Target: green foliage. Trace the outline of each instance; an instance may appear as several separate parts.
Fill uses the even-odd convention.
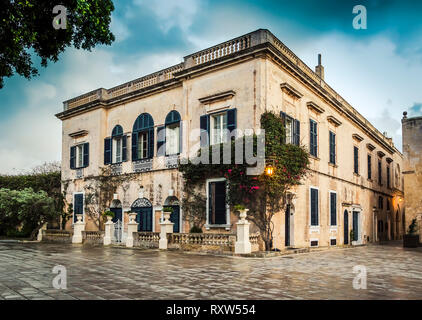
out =
[[[242,211],[246,209],[246,208],[245,206],[240,204],[235,204],[237,205],[234,205],[233,209],[236,211]]]
[[[273,227],[272,218],[275,213],[284,209],[287,203],[289,190],[300,184],[309,171],[309,155],[305,147],[283,143],[285,135],[284,123],[281,117],[268,111],[261,116],[261,128],[265,130],[265,156],[267,164],[271,164],[275,171],[270,177],[263,172],[256,176],[246,174],[248,168],[253,167],[244,160],[242,164],[235,164],[235,147],[240,141],[231,141],[231,164],[223,164],[223,145],[220,145],[220,164],[195,164],[191,162],[179,165],[179,170],[183,173],[185,193],[188,197],[192,194],[194,189],[203,186],[207,178],[226,177],[228,184],[228,204],[233,205],[241,205],[249,209],[249,217],[261,231],[261,235],[265,241],[267,250],[271,250]],[[255,154],[257,146],[257,138],[255,135],[253,139]],[[191,210],[190,205],[192,201],[188,201],[184,212]],[[205,206],[201,214],[205,220]],[[210,160],[213,147],[209,147]],[[200,154],[205,150],[200,150]]]
[[[164,207],[163,208],[163,212],[168,212],[173,213],[173,211],[174,211],[172,207],[166,206]]]
[[[194,225],[194,226],[191,227],[190,232],[191,233],[202,233],[202,228],[199,227]]]
[[[417,220],[415,219],[414,218],[409,226],[407,234],[408,233],[410,235],[416,234],[417,232]]]
[[[113,219],[115,217],[115,213],[111,211],[105,211],[103,214],[103,216],[107,217],[105,216],[111,216]]]
[[[45,191],[41,191],[35,192],[32,188],[28,188],[21,190],[12,190],[2,188],[0,191],[0,234],[10,234],[16,231],[20,232],[22,236],[30,236],[34,238],[40,227],[45,223],[58,216],[59,213],[55,210],[54,201]]]
[[[42,0],[4,0],[0,7],[0,21],[1,25],[0,36],[0,85],[2,89],[4,77],[11,77],[15,72],[29,79],[38,74],[38,70],[33,66],[32,52],[39,57],[42,66],[46,68],[48,61],[57,62],[60,54],[68,47],[73,46],[78,49],[90,50],[98,44],[110,45],[115,39],[110,30],[111,16],[114,6],[112,0],[62,0],[56,3]],[[67,28],[56,30],[53,26],[53,19],[57,14],[52,13],[54,6],[60,4],[67,8]]]

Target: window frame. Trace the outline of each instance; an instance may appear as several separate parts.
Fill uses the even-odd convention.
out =
[[[309,120],[310,126],[310,131],[309,129],[310,135],[310,155],[314,157],[318,158],[318,122],[315,120],[310,118],[310,122]],[[315,130],[315,132],[313,132],[313,127]]]
[[[228,188],[227,179],[225,178],[213,178],[209,179],[206,179],[205,184],[206,182],[206,222],[204,226],[205,226],[206,230],[208,230],[211,228],[225,228],[226,230],[230,230],[231,226],[230,215],[230,205],[229,205],[226,200],[226,224],[209,224],[209,200],[210,202],[209,195],[209,184],[213,182],[226,182],[226,198],[227,196]]]
[[[353,164],[353,170],[354,174],[359,175],[359,156],[359,147],[355,145],[353,147],[353,161],[354,159]]]
[[[227,109],[226,111],[210,114],[210,146],[224,143],[228,137],[224,135],[228,132],[228,118]],[[215,136],[214,131],[216,130],[220,130],[219,138],[221,139],[220,143],[215,141]],[[220,128],[214,128],[216,121],[215,123],[216,118],[219,118]],[[225,129],[224,126],[224,122],[225,124]],[[225,118],[225,123],[224,121]]]
[[[310,228],[319,229],[320,225],[320,203],[319,188],[314,186],[310,186],[309,189],[309,217],[310,219],[309,224]],[[312,190],[317,190],[317,206],[316,204],[317,212],[317,223],[316,225],[312,224]]]
[[[338,205],[337,196],[337,192],[333,190],[330,190],[329,193],[329,223],[330,227],[337,227],[338,225],[338,209],[337,211]],[[332,214],[331,197],[333,195],[335,195],[336,204],[335,209],[335,220],[336,218],[335,224],[332,224]]]
[[[333,165],[336,165],[336,161],[337,155],[336,149],[337,145],[336,140],[336,134],[331,130],[329,130],[329,163]],[[333,136],[334,143],[333,145],[332,143],[332,138]],[[333,155],[333,160],[332,158]]]

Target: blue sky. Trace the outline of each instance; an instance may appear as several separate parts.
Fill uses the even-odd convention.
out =
[[[313,69],[317,61],[317,54],[322,52],[326,81],[382,132],[386,131],[392,137],[397,147],[401,150],[401,119],[403,110],[412,115],[422,115],[422,1],[335,1],[321,0],[288,1],[174,0],[114,0],[115,8],[112,17],[112,28],[117,40],[110,46],[100,46],[89,52],[69,49],[60,57],[60,61],[40,70],[40,76],[29,81],[19,76],[6,79],[4,88],[0,90],[1,125],[0,148],[0,173],[17,173],[44,162],[61,159],[61,122],[53,116],[62,109],[62,101],[100,87],[108,88],[182,61],[183,56],[259,28],[268,28]],[[367,30],[355,30],[352,26],[354,15],[351,11],[355,5],[364,5],[367,9],[368,19]]]

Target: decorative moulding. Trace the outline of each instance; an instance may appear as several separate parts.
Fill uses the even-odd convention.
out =
[[[86,130],[80,130],[69,134],[70,137],[74,138],[83,137],[81,136],[86,136],[88,133],[88,131]]]
[[[285,93],[293,97],[293,98],[300,99],[303,95],[293,87],[287,83],[282,83],[280,86],[281,90]]]
[[[393,162],[393,159],[389,157],[386,158],[387,163],[389,163]]]
[[[198,99],[201,103],[206,104],[208,104],[217,101],[224,100],[232,98],[236,94],[235,91],[231,90],[229,91],[223,92],[215,94],[201,98]]]
[[[307,102],[307,105],[308,109],[311,109],[318,113],[322,113],[326,111],[321,107],[312,101],[308,101],[310,102]]]
[[[337,119],[333,116],[327,116],[327,120],[331,123],[337,127],[341,125],[343,123]]]
[[[358,134],[357,135],[356,133],[352,135],[353,139],[354,139],[358,142],[360,142],[364,140],[364,138]]]
[[[369,150],[372,151],[376,148],[373,144],[369,143],[366,144],[366,145]]]
[[[378,151],[377,153],[380,158],[381,158],[385,156],[385,153],[381,151]]]

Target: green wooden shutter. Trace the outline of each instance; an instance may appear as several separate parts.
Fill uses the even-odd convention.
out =
[[[166,154],[166,149],[165,145],[166,135],[165,126],[161,126],[157,128],[157,156],[162,156]]]
[[[89,165],[89,143],[84,143],[83,148],[83,167],[88,167]]]
[[[127,137],[125,134],[122,138],[122,160],[123,162],[127,161]]]
[[[132,161],[137,161],[138,159],[138,133],[136,132],[134,133],[132,133]]]
[[[105,138],[104,143],[104,164],[106,165],[111,163],[112,161],[112,139],[110,138]]]
[[[153,158],[154,156],[154,127],[148,129],[148,158]]]
[[[76,155],[76,147],[74,146],[73,145],[70,149],[70,169],[75,169]]]

